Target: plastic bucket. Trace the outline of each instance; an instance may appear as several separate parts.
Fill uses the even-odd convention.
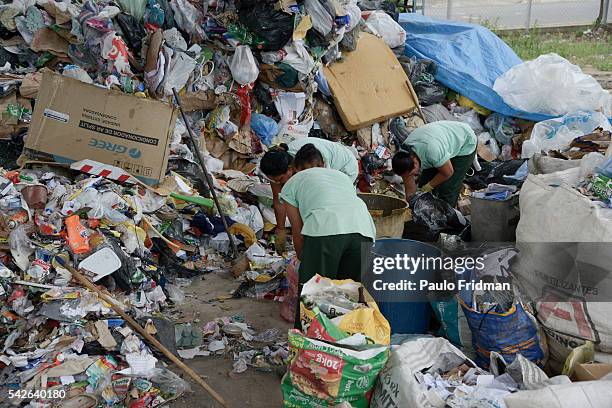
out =
[[[357,195],[365,202],[374,222],[376,229],[376,238],[401,238],[404,228],[404,223],[410,219],[411,212],[408,208],[408,204],[403,200],[397,198],[379,194],[363,193]]]
[[[432,311],[428,301],[420,302],[407,302],[389,301],[385,296],[385,292],[375,291],[372,295],[376,301],[381,312],[389,322],[392,334],[423,334],[427,333]],[[423,255],[427,257],[438,257],[441,253],[439,249],[431,245],[417,241],[401,239],[381,239],[374,243],[372,251],[378,256],[386,256],[393,257],[397,254],[404,254],[417,257]],[[407,272],[401,276],[388,276],[393,280],[398,281],[401,279],[412,279],[418,282],[419,271],[412,275]]]

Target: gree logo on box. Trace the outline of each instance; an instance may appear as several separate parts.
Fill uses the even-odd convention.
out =
[[[140,158],[142,154],[140,150],[136,148],[132,148],[128,149],[126,146],[119,144],[112,143],[107,141],[91,138],[89,142],[89,146],[96,148],[102,149],[116,153],[122,154],[126,154],[130,157],[135,159]]]

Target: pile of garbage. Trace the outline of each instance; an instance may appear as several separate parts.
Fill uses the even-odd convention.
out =
[[[610,95],[588,76],[558,56],[544,56],[524,64],[504,50],[497,59],[484,55],[501,49],[496,36],[471,28],[487,38],[471,57],[491,64],[459,64],[466,59],[447,38],[443,42],[456,49],[428,46],[420,35],[449,24],[398,14],[394,2],[357,0],[222,0],[194,3],[183,0],[132,0],[71,2],[15,0],[0,7],[0,113],[0,344],[0,391],[43,389],[108,405],[155,406],[182,395],[190,386],[162,365],[160,353],[114,309],[125,311],[174,354],[186,359],[201,355],[232,354],[235,375],[251,367],[265,371],[290,359],[282,387],[287,404],[341,402],[367,407],[379,371],[385,372],[391,328],[374,303],[355,288],[330,288],[324,297],[317,288],[304,288],[302,308],[303,332],[290,332],[288,345],[275,331],[255,332],[238,317],[221,317],[204,325],[177,325],[154,316],[183,301],[179,282],[211,271],[230,269],[239,280],[232,296],[283,301],[282,316],[290,321],[297,302],[297,259],[272,254],[275,221],[270,184],[257,172],[257,161],[271,146],[305,137],[319,137],[347,144],[360,162],[359,191],[404,197],[401,181],[391,173],[390,159],[413,129],[433,121],[450,120],[466,122],[478,136],[477,159],[456,210],[429,193],[418,193],[410,202],[414,224],[426,240],[434,241],[445,232],[469,239],[472,199],[513,203],[534,166],[569,166],[582,168],[572,188],[610,209]],[[529,387],[512,370],[491,374],[483,372],[490,360],[477,354],[476,363],[460,358],[410,377],[418,396],[425,389],[435,400],[462,406],[468,400]],[[495,310],[502,316],[512,310],[530,334],[538,328],[526,311],[513,300]],[[453,308],[478,315],[487,299],[455,301]],[[73,269],[98,286],[100,293],[80,284]],[[535,342],[529,360],[540,363],[542,346]],[[235,246],[245,254],[233,265],[227,260]],[[24,400],[47,401],[49,394],[25,394]],[[463,72],[476,66],[492,70],[481,76]],[[313,363],[312,354],[323,349],[329,359]],[[330,377],[319,375],[320,364],[325,366]],[[99,296],[112,294],[113,306]],[[495,78],[482,88],[481,77]]]

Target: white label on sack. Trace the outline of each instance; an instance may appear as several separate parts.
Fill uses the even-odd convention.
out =
[[[69,119],[69,115],[64,113],[59,112],[46,108],[43,113],[43,116],[48,118],[54,120],[65,123],[68,123]]]

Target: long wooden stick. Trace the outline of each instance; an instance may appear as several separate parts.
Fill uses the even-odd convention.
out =
[[[57,256],[54,258],[62,267],[66,268],[79,283],[88,289],[96,293],[103,300],[108,303],[115,312],[119,315],[135,330],[141,335],[151,344],[167,357],[193,379],[213,397],[222,407],[228,407],[224,399],[212,388],[195,372],[167,349],[155,338],[147,332],[133,319],[120,308],[116,303],[116,301],[110,298],[93,284],[90,280],[74,268],[66,263],[61,257]]]
[[[178,107],[188,132],[189,137],[199,163],[203,171],[213,199],[216,206],[229,239],[234,257],[238,256],[237,249],[233,236],[229,231],[229,227],[224,215],[216,194],[213,181],[212,182],[211,176],[208,172],[207,168],[199,148],[196,143],[192,128],[183,110],[181,101],[175,88],[172,89],[176,103]]]

